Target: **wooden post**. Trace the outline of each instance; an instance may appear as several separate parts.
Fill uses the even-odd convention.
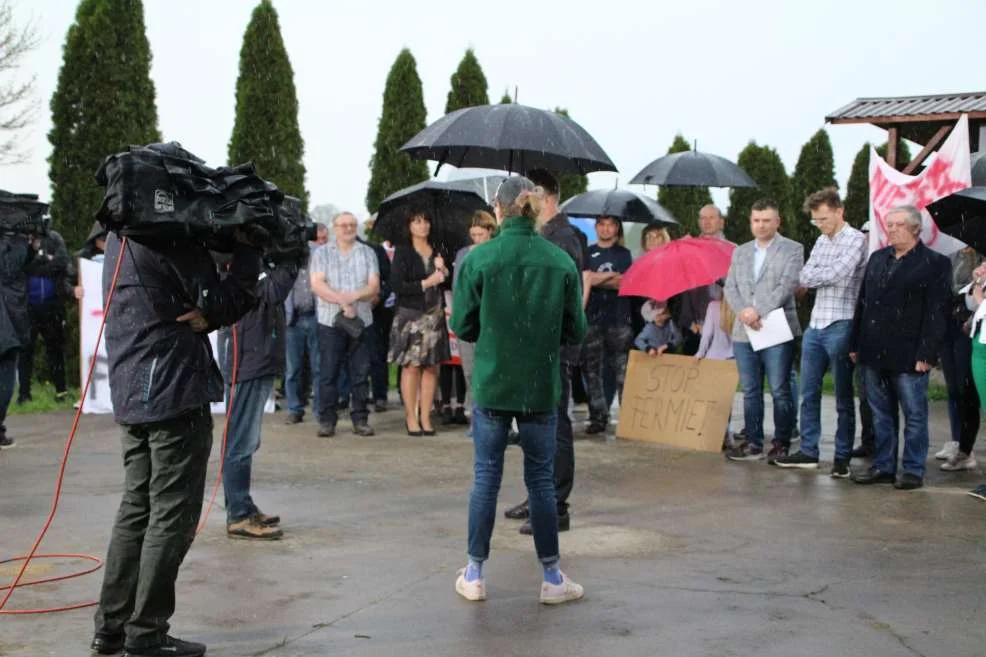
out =
[[[888,127],[888,145],[886,159],[887,162],[892,168],[897,169],[897,158],[898,148],[899,132],[897,126]]]
[[[947,125],[941,127],[915,158],[904,168],[903,173],[909,175],[913,174],[942,142],[950,132],[953,126]]]

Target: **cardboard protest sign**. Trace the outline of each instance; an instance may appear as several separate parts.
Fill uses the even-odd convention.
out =
[[[622,396],[617,437],[659,443],[671,446],[714,452],[720,451],[738,381],[738,373],[734,362],[668,355],[651,357],[639,351],[631,351]]]

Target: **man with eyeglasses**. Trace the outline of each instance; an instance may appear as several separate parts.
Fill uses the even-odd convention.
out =
[[[805,200],[805,210],[810,213],[812,222],[821,233],[799,275],[800,288],[817,290],[809,326],[802,337],[801,376],[800,450],[796,453],[771,460],[770,464],[784,468],[817,469],[821,434],[820,410],[823,378],[827,368],[833,371],[838,421],[835,437],[835,455],[831,474],[832,478],[849,478],[849,465],[855,433],[855,409],[853,385],[853,364],[849,357],[852,322],[866,263],[867,241],[863,234],[845,222],[843,205],[835,188],[830,187],[812,194]]]
[[[380,290],[380,277],[376,255],[370,247],[357,241],[357,219],[352,213],[342,212],[333,219],[335,241],[321,247],[315,252],[310,266],[311,288],[317,298],[318,340],[320,354],[319,389],[319,437],[334,436],[337,421],[338,375],[342,367],[349,366],[352,400],[351,418],[355,435],[370,436],[375,433],[368,423],[368,380],[370,364],[370,349],[369,330],[373,323],[372,302]]]

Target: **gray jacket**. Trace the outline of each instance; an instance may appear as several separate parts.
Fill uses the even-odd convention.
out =
[[[783,307],[793,335],[801,336],[801,329],[797,314],[794,294],[804,262],[804,247],[799,243],[777,233],[768,250],[759,277],[754,279],[755,240],[743,244],[734,250],[724,289],[725,299],[738,315],[745,308],[754,307],[762,318],[775,309]],[[749,342],[744,326],[737,318],[732,335],[733,342]]]

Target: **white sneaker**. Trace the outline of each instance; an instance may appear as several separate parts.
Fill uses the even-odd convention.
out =
[[[940,451],[935,454],[935,458],[938,460],[946,460],[958,453],[959,443],[956,441],[950,441],[945,443]]]
[[[580,585],[571,580],[561,571],[562,583],[558,585],[543,581],[540,594],[540,603],[548,605],[554,605],[576,600],[581,599],[584,595],[584,588]]]
[[[461,596],[470,601],[482,601],[486,599],[485,579],[481,577],[477,580],[470,582],[466,581],[464,576],[466,568],[463,568],[458,571],[455,586],[456,592]]]
[[[940,469],[944,471],[954,471],[971,470],[977,468],[978,464],[974,454],[967,455],[960,451],[948,459],[945,463],[941,464]]]

